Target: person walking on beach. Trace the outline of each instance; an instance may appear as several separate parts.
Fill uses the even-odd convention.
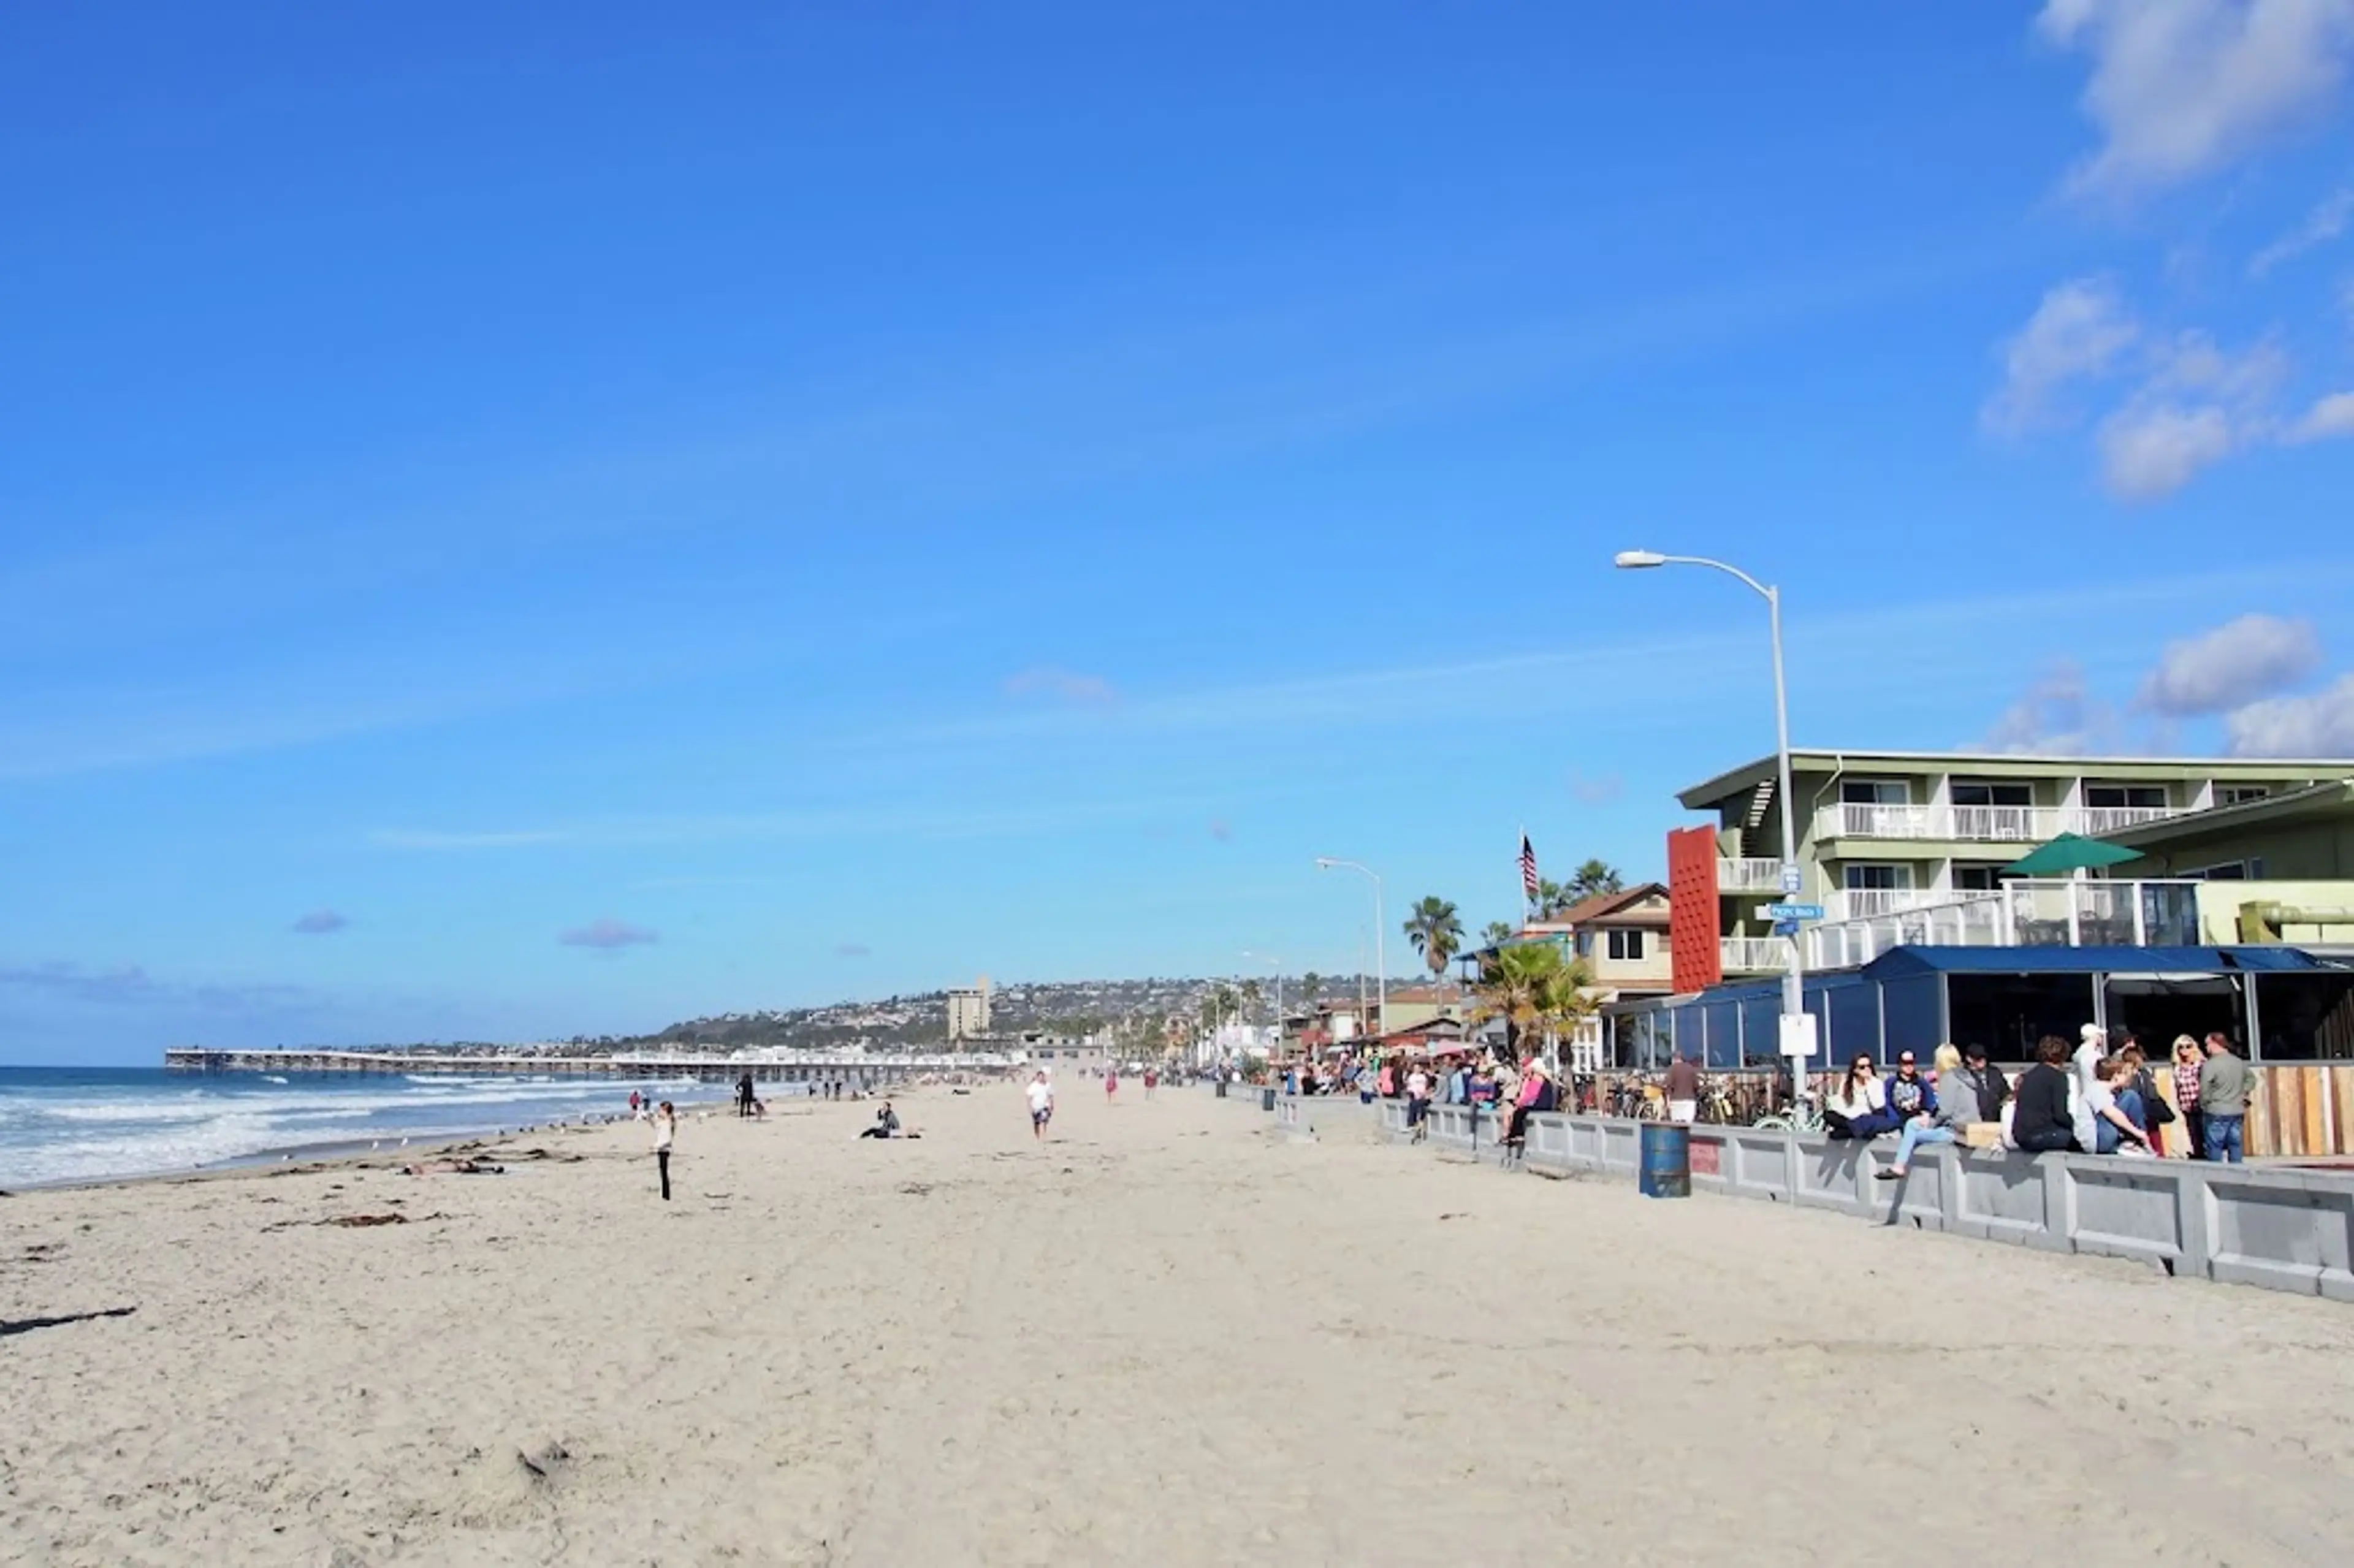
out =
[[[748,1071],[740,1076],[737,1087],[737,1107],[739,1118],[750,1118],[753,1114],[752,1108],[756,1096],[755,1083],[752,1075]]]
[[[1115,1103],[1119,1084],[1118,1068],[1107,1065],[1104,1075],[1104,1083],[1107,1103],[1108,1105]]]
[[[675,1112],[672,1102],[663,1100],[653,1117],[653,1150],[658,1168],[661,1199],[666,1202],[672,1200],[670,1163],[673,1147],[676,1123]]]
[[[1026,1091],[1033,1125],[1034,1141],[1043,1141],[1053,1113],[1054,1093],[1045,1073],[1042,1069],[1034,1075]]]

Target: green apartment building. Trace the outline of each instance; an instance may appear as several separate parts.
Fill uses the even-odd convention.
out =
[[[1791,753],[1800,899],[1825,906],[1826,937],[1837,938],[1837,925],[1954,906],[1996,891],[2000,868],[2063,832],[2106,839],[2143,853],[2128,875],[2183,881],[2316,882],[2354,878],[2354,761],[2060,757],[1804,749]],[[1718,923],[1725,974],[1777,972],[1787,960],[1761,908],[1780,896],[1781,837],[1776,758],[1769,755],[1679,793],[1683,807],[1716,818]]]

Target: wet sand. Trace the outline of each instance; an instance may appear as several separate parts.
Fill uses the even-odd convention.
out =
[[[792,1105],[763,1124],[716,1115],[682,1126],[673,1204],[659,1203],[640,1126],[511,1139],[506,1175],[401,1178],[381,1164],[18,1195],[0,1204],[0,1561],[70,1564],[943,1563],[1870,1563],[1965,1560],[2270,1563],[2338,1563],[2354,1533],[2354,1313],[2340,1306],[1721,1199],[1652,1203],[1618,1183],[1515,1177],[1348,1139],[1280,1146],[1255,1107],[1172,1089],[1151,1103],[1071,1085],[1049,1146],[1034,1148],[1016,1087],[903,1098],[920,1141],[858,1141],[869,1105]],[[350,1229],[314,1221],[397,1212],[408,1223]]]

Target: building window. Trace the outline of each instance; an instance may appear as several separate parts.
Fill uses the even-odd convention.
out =
[[[2165,809],[2168,804],[2167,789],[2161,786],[2093,785],[2087,784],[2084,792],[2084,805],[2095,809]]]
[[[1902,805],[1910,803],[1908,785],[1903,780],[1879,780],[1847,779],[1840,782],[1840,800],[1843,804],[1884,805]]]
[[[2264,878],[2264,860],[2260,857],[2253,857],[2247,860],[2221,863],[2202,867],[2188,869],[2179,874],[2193,880],[2260,880]]]
[[[1956,781],[1950,787],[1952,803],[1956,806],[2005,807],[2028,807],[2033,804],[2031,788],[2028,783],[2001,783],[1969,781]]]
[[[1903,864],[1880,863],[1849,863],[1842,868],[1842,886],[1850,890],[1910,890],[1914,885],[1912,866]]]
[[[1997,868],[1990,866],[1955,866],[1952,874],[1952,885],[1956,892],[1990,892],[1999,890],[1999,885]]]
[[[2264,786],[2238,785],[2217,786],[2215,796],[2217,806],[2229,806],[2266,799],[2270,791]]]
[[[1639,930],[1614,930],[1607,932],[1607,955],[1612,960],[1640,961],[1644,956],[1644,933]]]

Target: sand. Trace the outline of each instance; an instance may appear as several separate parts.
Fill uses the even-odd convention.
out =
[[[717,1115],[682,1127],[673,1204],[659,1203],[640,1127],[513,1139],[561,1155],[488,1177],[404,1178],[378,1166],[17,1195],[0,1202],[0,1561],[50,1564],[1366,1563],[2344,1563],[2354,1538],[2354,1313],[2340,1306],[1712,1197],[1658,1203],[1614,1182],[1519,1177],[1345,1139],[1284,1146],[1255,1108],[1186,1090],[1110,1107],[1074,1085],[1048,1147],[1034,1148],[1013,1086],[901,1101],[922,1141],[856,1141],[868,1107],[818,1105],[751,1124]],[[346,1229],[313,1221],[394,1212],[408,1223]]]

